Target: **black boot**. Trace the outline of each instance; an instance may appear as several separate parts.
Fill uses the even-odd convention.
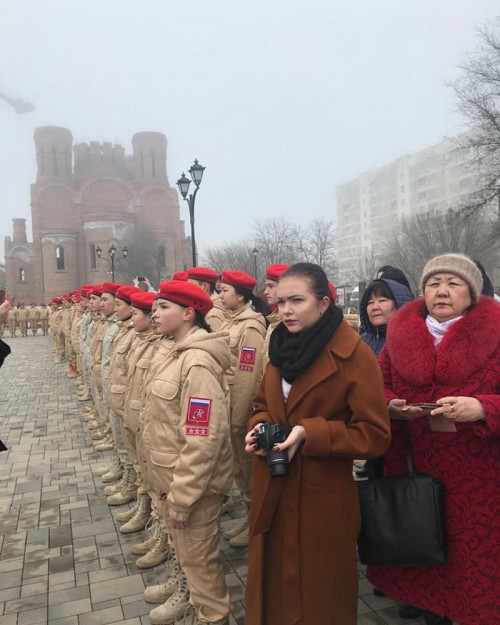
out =
[[[423,617],[426,625],[453,625],[453,622],[449,618],[441,616],[429,611],[423,611]]]
[[[398,611],[398,614],[400,618],[412,620],[417,619],[422,617],[423,611],[419,608],[406,604],[402,604]]]

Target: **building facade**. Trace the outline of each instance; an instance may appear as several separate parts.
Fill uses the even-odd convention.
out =
[[[8,294],[18,300],[46,301],[53,296],[73,290],[85,283],[100,283],[111,280],[107,251],[112,244],[117,248],[115,280],[131,283],[134,263],[145,253],[154,256],[159,275],[166,279],[189,264],[190,246],[185,236],[184,223],[180,218],[179,202],[176,188],[170,186],[167,175],[167,140],[163,134],[155,132],[139,132],[132,137],[132,154],[128,156],[122,146],[96,142],[73,144],[72,131],[59,127],[40,127],[34,133],[37,165],[37,180],[31,186],[31,199],[33,243],[27,241],[25,219],[13,219],[13,236],[5,238],[5,257]],[[129,250],[128,259],[118,262],[123,247]],[[138,249],[138,241],[147,242],[148,249]],[[96,253],[97,247],[103,250],[102,259]]]
[[[451,140],[445,139],[439,143],[416,153],[404,156],[383,167],[363,174],[352,181],[336,186],[338,234],[339,274],[340,284],[354,283],[361,259],[371,256],[375,261],[382,258],[395,226],[401,219],[423,214],[434,215],[458,208],[463,200],[473,191],[477,175],[470,151],[458,148]]]

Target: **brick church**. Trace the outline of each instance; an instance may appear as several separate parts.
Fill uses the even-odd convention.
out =
[[[184,270],[190,263],[190,240],[186,238],[180,214],[177,190],[169,184],[166,166],[167,140],[163,134],[155,132],[137,132],[132,138],[133,153],[128,156],[122,146],[96,142],[74,144],[71,130],[60,127],[39,127],[34,134],[37,164],[37,180],[31,187],[33,242],[28,242],[25,219],[13,219],[13,235],[5,237],[5,264],[7,293],[17,301],[41,302],[74,289],[85,283],[100,283],[111,280],[107,251],[113,243],[117,251],[115,259],[122,257],[121,250],[126,247],[129,253],[126,259],[116,262],[115,280],[130,283],[136,269],[149,262],[148,255],[154,256],[155,276],[149,276],[152,280],[167,279],[175,272]],[[101,259],[95,252],[99,247],[103,250]]]

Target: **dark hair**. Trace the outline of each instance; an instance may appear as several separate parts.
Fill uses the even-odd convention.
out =
[[[372,296],[380,297],[384,297],[391,300],[395,301],[394,295],[390,288],[387,284],[383,279],[376,279],[369,284],[366,289],[364,293],[360,302],[360,310],[365,310],[368,304],[368,302]]]
[[[494,297],[494,288],[492,283],[482,263],[478,259],[473,261],[480,271],[483,279],[483,288],[481,294],[490,297]]]
[[[410,292],[413,295],[409,282],[406,276],[403,271],[397,268],[387,265],[388,266],[381,267],[377,273],[377,275],[382,272],[381,278],[389,279],[407,287]]]
[[[194,325],[210,333],[212,331],[205,319],[205,316],[200,312],[195,310],[194,323]]]
[[[261,314],[266,318],[270,314],[272,310],[265,300],[259,297],[249,290],[233,285],[233,287],[237,294],[243,296],[245,303],[252,302],[252,306],[255,311]],[[266,321],[266,327],[267,325],[267,319]]]
[[[318,265],[306,262],[302,262],[294,264],[285,271],[280,277],[280,281],[289,277],[299,277],[307,279],[309,282],[311,287],[311,291],[318,300],[322,300],[325,296],[329,298],[332,304],[334,304],[331,293],[329,289],[328,279],[322,268]]]
[[[380,273],[384,274],[386,271],[390,270],[392,270],[395,268],[391,265],[384,265],[377,270],[376,275],[377,277]]]
[[[197,284],[202,288],[202,285],[205,283],[209,285],[209,294],[211,295],[214,293],[215,289],[215,283],[209,282],[205,280],[200,280],[196,279]]]

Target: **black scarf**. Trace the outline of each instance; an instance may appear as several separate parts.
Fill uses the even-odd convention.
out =
[[[329,306],[314,326],[298,334],[289,332],[285,325],[281,322],[272,332],[270,340],[269,355],[272,365],[278,368],[283,378],[290,384],[308,368],[319,355],[343,320],[342,310],[336,306]]]

